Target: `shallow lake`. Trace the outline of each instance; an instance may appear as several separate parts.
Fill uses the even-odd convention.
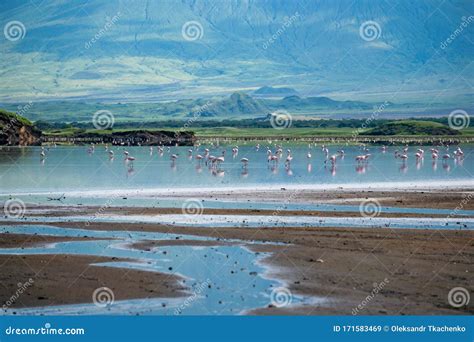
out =
[[[432,160],[430,146],[422,146],[425,152],[423,159],[416,160],[415,154],[418,147],[410,146],[406,162],[394,156],[394,151],[403,149],[392,145],[383,153],[380,146],[370,146],[367,152],[356,146],[329,146],[329,157],[342,149],[346,152],[343,157],[338,157],[334,166],[328,161],[320,146],[310,148],[306,145],[290,146],[292,158],[290,166],[285,166],[287,151],[283,147],[283,156],[279,163],[267,162],[267,149],[264,145],[258,150],[253,145],[240,146],[237,156],[232,154],[231,146],[210,148],[210,155],[219,156],[226,150],[224,162],[217,167],[208,167],[204,161],[199,163],[194,157],[198,154],[204,155],[204,146],[194,148],[191,155],[188,147],[165,147],[163,153],[158,153],[156,146],[151,153],[149,147],[110,147],[114,152],[114,158],[110,158],[104,146],[96,146],[93,152],[88,146],[52,147],[45,150],[46,156],[43,160],[40,156],[41,147],[4,147],[0,149],[0,193],[5,194],[22,192],[135,189],[161,189],[198,188],[245,187],[287,185],[359,185],[381,183],[388,185],[403,182],[408,182],[415,185],[430,182],[434,184],[453,182],[460,184],[473,184],[474,164],[472,156],[473,146],[462,146],[464,153],[464,159],[453,158],[454,145],[448,151],[445,147],[439,148],[439,160]],[[369,162],[361,163],[355,162],[355,156],[370,153]],[[132,162],[125,160],[124,149],[136,159]],[[249,158],[248,167],[243,168],[240,158]],[[449,152],[451,159],[444,161],[441,156]],[[171,154],[178,154],[176,161],[171,160]],[[311,158],[307,158],[307,152],[311,152]]]

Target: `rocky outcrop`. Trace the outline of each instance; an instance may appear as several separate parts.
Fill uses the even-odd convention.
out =
[[[193,132],[189,131],[160,131],[138,130],[128,130],[109,133],[97,132],[87,132],[77,133],[71,136],[63,136],[59,135],[51,136],[44,136],[44,142],[70,143],[73,144],[106,143],[114,145],[133,146],[144,145],[153,146],[159,145],[172,146],[176,145],[187,146],[192,146],[195,141],[195,136]]]
[[[35,145],[41,145],[41,131],[34,127],[30,121],[23,117],[13,113],[2,110],[0,110],[0,145],[22,146]]]

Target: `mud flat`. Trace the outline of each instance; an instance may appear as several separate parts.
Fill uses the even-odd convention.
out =
[[[273,253],[261,261],[267,271],[263,276],[278,279],[291,291],[292,295],[325,298],[320,304],[290,305],[280,308],[270,305],[250,311],[251,314],[370,314],[461,314],[474,313],[472,305],[458,309],[451,307],[447,300],[448,292],[455,287],[468,287],[474,282],[474,231],[343,228],[265,228],[261,229],[231,228],[169,227],[150,224],[127,224],[126,229],[130,231],[152,231],[217,238],[223,241],[235,239],[250,243],[246,246],[257,255],[267,252]],[[27,255],[23,256],[0,256],[2,280],[8,290],[2,292],[2,301],[6,300],[15,292],[17,283],[34,276],[39,277],[22,301],[15,305],[38,306],[66,303],[91,302],[91,294],[96,288],[107,284],[112,287],[117,298],[172,297],[182,295],[176,276],[156,273],[94,266],[90,264],[107,261],[111,258],[56,255]],[[165,245],[191,246],[221,244],[217,242],[204,242],[188,241],[184,238],[180,241],[144,241],[134,244],[133,248],[146,250]],[[108,223],[93,224],[89,229],[102,230],[113,230],[115,225]],[[61,225],[71,227],[84,224],[68,222]],[[266,242],[266,245],[250,244],[255,241]],[[376,295],[367,300],[376,287]]]
[[[185,288],[179,285],[180,278],[174,275],[111,267],[93,266],[97,263],[122,261],[120,259],[92,256],[53,255],[0,255],[0,281],[3,285],[0,294],[0,302],[3,308],[18,308],[52,306],[68,304],[92,303],[95,290],[102,287],[109,287],[113,292],[115,300],[163,297],[171,298],[185,295]],[[21,287],[25,288],[20,295],[16,298],[15,294]],[[25,284],[31,280],[34,280],[29,284]]]

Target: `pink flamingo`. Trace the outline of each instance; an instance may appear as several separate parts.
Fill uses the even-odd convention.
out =
[[[214,159],[214,162],[217,166],[218,168],[222,162],[223,163],[225,159],[224,160],[224,156],[220,156],[222,157],[218,157]]]

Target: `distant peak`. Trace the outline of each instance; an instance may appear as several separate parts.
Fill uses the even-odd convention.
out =
[[[295,95],[290,95],[292,96],[287,96],[282,99],[285,100],[290,100],[288,101],[295,100],[300,100],[301,98],[299,96]]]
[[[297,93],[298,92],[294,89],[289,87],[280,87],[264,86],[254,91],[253,94],[260,96],[279,96],[277,97],[296,95]]]
[[[235,92],[231,94],[230,98],[233,100],[237,100],[243,98],[249,98],[251,97],[247,94],[242,92]]]

